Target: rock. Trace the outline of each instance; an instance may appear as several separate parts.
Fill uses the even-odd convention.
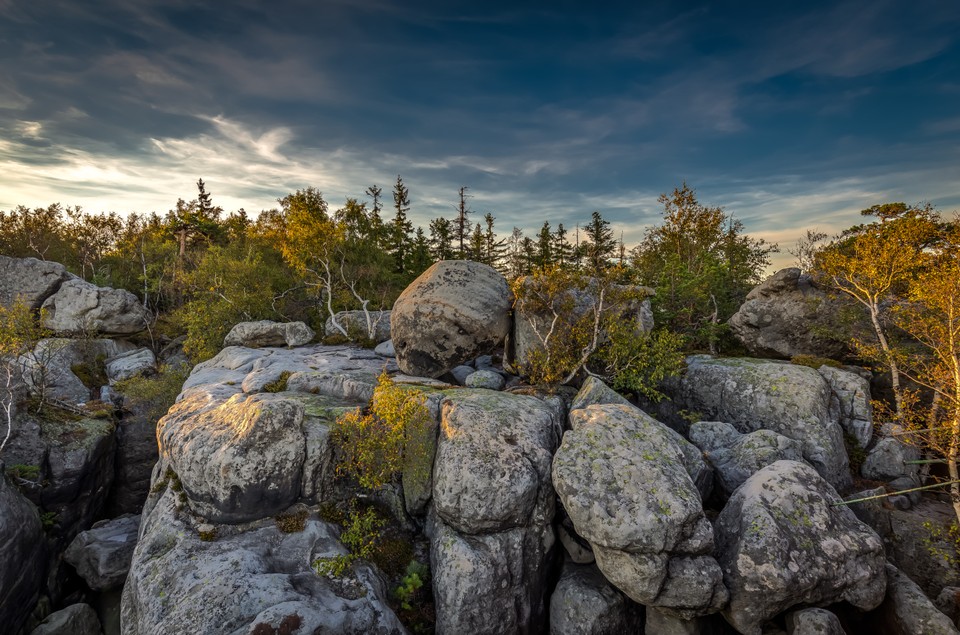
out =
[[[96,591],[106,591],[122,587],[128,573],[132,556],[136,545],[140,518],[136,516],[126,516],[96,523],[92,528],[77,535],[64,554],[64,559],[74,567],[90,588]]]
[[[139,514],[149,491],[152,472],[159,456],[156,432],[157,421],[141,409],[125,413],[118,423],[116,432],[115,477],[109,496],[107,509],[109,517],[114,517],[124,514]]]
[[[828,610],[817,608],[808,608],[789,613],[786,617],[788,635],[846,635],[838,617]]]
[[[522,632],[536,631],[545,620],[547,583],[554,540],[553,522],[555,498],[550,478],[551,457],[559,441],[563,404],[556,398],[545,401],[529,396],[481,390],[451,392],[440,406],[442,420],[433,477],[433,509],[428,522],[438,634]]]
[[[818,372],[808,367],[779,362],[742,358],[714,358],[703,354],[687,358],[688,368],[674,392],[673,399],[676,406],[699,414],[701,419],[731,423],[741,432],[746,433],[761,429],[771,430],[802,443],[803,458],[836,488],[843,490],[852,483],[841,427],[830,409],[831,393],[829,385]]]
[[[860,610],[870,610],[882,603],[885,586],[884,551],[881,539],[845,506],[836,504],[842,501],[831,486],[808,465],[793,461],[779,461],[755,473],[732,496],[716,521],[717,557],[723,569],[724,582],[730,590],[730,603],[723,613],[727,620],[743,635],[760,635],[762,624],[781,612],[798,605],[825,605],[845,600]]]
[[[90,605],[77,603],[51,614],[37,627],[29,635],[101,635],[101,624],[96,612]]]
[[[691,425],[690,432],[691,441],[698,446],[714,469],[721,496],[725,499],[753,474],[765,467],[779,460],[802,461],[801,443],[769,430],[758,430],[746,435],[740,435],[731,424],[716,422],[699,422]]]
[[[505,380],[499,373],[489,370],[479,370],[468,375],[464,382],[465,386],[471,388],[478,388],[498,391],[503,389],[505,384]]]
[[[915,490],[913,491],[908,491],[905,495],[909,500],[912,506],[919,504],[922,498],[922,491],[915,491],[922,485],[918,476],[908,476],[895,479],[889,483],[887,485],[891,491],[898,492],[909,490]]]
[[[645,613],[645,633],[653,635],[726,635],[729,631],[722,619],[717,623],[716,616],[698,617],[690,619],[683,619],[655,607],[647,607]]]
[[[869,451],[860,471],[864,478],[883,481],[893,480],[906,476],[915,476],[919,471],[919,465],[908,465],[906,461],[914,461],[919,459],[919,450],[915,447],[906,445],[894,437],[881,438]]]
[[[549,333],[554,317],[549,309],[537,310],[525,305],[517,305],[514,312],[514,322],[504,367],[523,375],[534,351],[543,351],[542,337]],[[637,291],[640,296],[647,296],[642,300],[630,300],[619,306],[604,305],[605,312],[616,316],[619,321],[633,325],[635,334],[639,335],[652,331],[654,326],[652,309],[648,298],[654,295],[654,290],[648,287],[627,287],[615,284],[616,289]],[[571,301],[572,306],[569,312],[564,312],[562,324],[570,325],[593,311],[596,301],[597,288],[595,279],[584,289],[568,289],[560,301],[565,303]],[[528,277],[520,283],[529,288],[531,281]],[[600,337],[605,340],[605,333]]]
[[[392,340],[387,340],[382,342],[375,347],[374,352],[378,355],[383,357],[394,358],[396,355],[396,353]]]
[[[4,463],[0,460],[0,624],[13,633],[17,633],[30,614],[37,600],[44,581],[46,556],[42,527],[37,510],[17,489],[7,478]]]
[[[814,284],[810,277],[802,274],[799,268],[786,268],[778,271],[752,290],[741,307],[728,321],[731,331],[753,356],[789,358],[798,355],[809,355],[827,358],[838,358],[847,352],[847,339],[842,334],[838,314],[844,302],[831,298]]]
[[[870,384],[869,380],[855,373],[825,365],[817,370],[827,382],[832,392],[830,407],[844,431],[855,439],[861,448],[867,448],[872,440],[873,430]]]
[[[570,410],[574,410],[581,409],[594,404],[614,404],[631,405],[628,400],[610,388],[601,380],[593,376],[589,376],[583,383],[580,389],[571,403]]]
[[[474,360],[472,366],[478,370],[498,371],[497,367],[494,364],[493,357],[490,355],[481,355]]]
[[[641,619],[641,610],[609,583],[595,567],[565,563],[560,579],[550,599],[550,635],[605,635],[611,633],[627,633],[640,631]]]
[[[570,411],[571,426],[553,460],[553,483],[578,534],[590,542],[603,575],[636,602],[670,610],[673,614],[686,618],[719,610],[728,600],[718,564],[709,555],[713,548],[713,531],[703,512],[700,494],[686,466],[687,459],[676,441],[677,434],[630,405],[603,404]]]
[[[361,310],[355,311],[341,311],[335,314],[336,322],[347,331],[347,335],[351,340],[364,339],[369,339],[379,344],[391,340],[391,310],[365,312]],[[334,324],[334,319],[328,317],[325,323],[324,330],[326,336],[344,335]]]
[[[935,602],[937,609],[946,615],[953,621],[954,625],[960,626],[960,587],[953,586],[943,587]]]
[[[88,375],[87,381],[98,376],[105,377],[104,361],[138,349],[135,345],[120,340],[49,338],[38,341],[32,352],[19,358],[25,382],[35,391],[42,387],[46,396],[73,404],[85,403],[91,400],[92,394],[99,395],[99,384],[92,388],[83,382],[77,372]]]
[[[295,400],[272,394],[238,395],[211,409],[204,408],[209,404],[201,397],[188,396],[178,401],[158,424],[157,435],[161,454],[178,477],[194,511],[215,522],[243,522],[278,513],[295,502],[301,491],[305,451],[303,427],[304,406]]]
[[[0,255],[0,306],[11,309],[18,296],[31,310],[38,310],[47,298],[53,295],[70,276],[63,265],[55,262],[38,260],[34,258],[14,258]]]
[[[459,364],[491,351],[504,341],[510,326],[511,293],[506,280],[493,268],[477,262],[448,260],[435,263],[407,287],[395,303],[391,317],[391,331],[400,369],[406,374],[436,378]]]
[[[107,359],[105,363],[105,369],[107,377],[111,385],[117,382],[137,376],[150,374],[156,370],[156,359],[152,351],[147,348],[139,348]]]
[[[251,322],[242,322],[235,325],[224,339],[224,347],[235,346],[242,346],[250,348],[294,346],[304,346],[313,340],[315,333],[303,322],[290,322],[280,323],[268,320]]]
[[[938,609],[924,594],[920,587],[893,565],[887,564],[886,575],[888,580],[886,597],[877,612],[878,623],[895,626],[903,633],[916,633],[926,635],[955,635],[959,632],[952,620]]]
[[[465,365],[458,365],[451,369],[450,373],[459,385],[465,386],[467,377],[476,372],[473,367]]]
[[[101,287],[72,276],[62,283],[56,293],[45,300],[42,306],[46,311],[44,326],[59,334],[94,333],[105,335],[129,335],[143,331],[153,319],[148,310],[144,308],[135,295],[126,290]]]
[[[285,632],[357,635],[370,633],[395,634],[406,633],[387,604],[387,587],[378,572],[360,560],[344,578],[332,578],[315,573],[310,567],[313,560],[345,554],[346,550],[338,541],[336,528],[309,516],[302,532],[282,533],[272,518],[233,528],[218,528],[212,540],[204,540],[187,515],[177,512],[178,494],[168,486],[142,521],[141,535],[123,594],[121,621],[123,635],[151,635],[157,633],[268,633]]]
[[[564,517],[562,522],[556,526],[557,536],[567,555],[574,564],[591,564],[595,562],[595,557],[588,541],[577,535],[572,523],[568,517]]]

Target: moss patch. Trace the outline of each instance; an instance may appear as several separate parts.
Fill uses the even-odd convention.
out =
[[[264,392],[273,393],[278,393],[286,390],[289,377],[292,375],[292,371],[282,371],[276,380],[266,383],[263,387]]]

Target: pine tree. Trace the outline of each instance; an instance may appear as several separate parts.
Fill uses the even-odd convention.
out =
[[[440,217],[432,220],[429,225],[430,237],[429,242],[431,255],[435,261],[446,260],[452,258],[452,242],[453,238],[452,231],[452,224],[448,219]]]
[[[409,254],[411,246],[410,234],[413,230],[412,222],[406,217],[410,207],[409,190],[404,184],[399,174],[393,192],[395,216],[388,229],[387,251],[393,257],[395,273],[404,273],[406,269],[406,260]]]
[[[454,236],[457,246],[457,258],[466,258],[467,243],[469,242],[471,226],[469,222],[468,217],[471,212],[467,207],[466,200],[468,198],[467,191],[469,188],[463,185],[459,189],[459,202],[457,208],[457,217],[454,223]]]
[[[486,264],[491,264],[486,260],[485,247],[486,242],[483,229],[480,223],[477,222],[471,235],[469,248],[470,258],[472,260]]]
[[[422,227],[417,226],[409,257],[407,271],[414,275],[418,275],[428,268],[434,261],[431,255],[429,242]]]
[[[368,228],[368,235],[364,237],[370,240],[379,247],[383,247],[385,240],[385,229],[381,214],[382,206],[381,197],[382,193],[382,189],[375,184],[366,188],[365,193],[372,198],[372,207],[369,214]]]
[[[555,261],[553,253],[553,239],[549,222],[545,221],[539,232],[536,248],[535,266],[541,269],[545,269],[551,266]]]
[[[553,237],[552,249],[555,261],[560,267],[564,267],[570,264],[572,252],[571,246],[566,237],[567,231],[562,223],[559,223]]]
[[[599,211],[593,211],[590,222],[585,228],[587,242],[585,246],[585,254],[590,273],[595,275],[606,269],[609,265],[609,259],[614,255],[617,244],[613,236],[613,231],[610,227],[610,223],[604,219]]]
[[[507,239],[498,240],[494,231],[495,216],[488,212],[484,217],[486,225],[484,236],[485,242],[485,262],[491,266],[500,269],[503,265],[504,256],[507,250]]]

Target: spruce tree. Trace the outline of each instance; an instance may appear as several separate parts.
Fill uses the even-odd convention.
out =
[[[398,175],[393,192],[395,216],[388,229],[387,251],[394,260],[394,269],[396,273],[404,273],[406,262],[411,246],[410,234],[413,230],[412,222],[408,219],[407,214],[410,208],[409,190],[404,184],[400,175]]]
[[[609,259],[614,255],[617,244],[613,236],[613,231],[610,227],[610,223],[604,219],[599,211],[594,211],[591,216],[591,221],[585,228],[587,242],[585,246],[585,254],[590,274],[597,275],[609,266]]]
[[[457,258],[466,258],[471,226],[468,219],[470,211],[467,207],[466,200],[468,197],[467,193],[468,187],[462,185],[459,189],[459,202],[457,208],[457,217],[454,223],[454,236],[457,246]]]
[[[429,238],[430,253],[435,261],[446,260],[452,258],[452,242],[453,238],[452,229],[452,223],[446,218],[439,217],[432,220],[429,225],[430,239]]]

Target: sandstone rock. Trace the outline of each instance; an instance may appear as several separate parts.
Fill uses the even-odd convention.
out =
[[[475,369],[473,367],[466,365],[458,365],[450,370],[450,374],[460,386],[465,386],[467,377],[474,373]]]
[[[833,488],[808,465],[793,461],[779,461],[755,473],[731,497],[716,521],[717,557],[723,569],[724,581],[730,590],[730,604],[724,611],[725,618],[743,635],[760,635],[762,624],[784,610],[800,605],[813,606],[845,601],[862,610],[871,610],[882,602],[886,582],[883,544],[879,537],[845,506],[832,504],[842,502]]]
[[[87,583],[90,588],[96,591],[106,591],[122,587],[128,573],[133,552],[136,545],[140,518],[136,516],[126,516],[111,520],[95,523],[91,529],[82,532],[71,542],[64,555],[64,559],[76,568],[78,573]]]
[[[53,295],[70,276],[63,265],[55,262],[38,260],[34,258],[14,258],[0,255],[0,306],[11,308],[19,296],[30,309],[36,310],[40,308],[46,299]]]
[[[612,633],[627,633],[639,631],[641,622],[641,611],[605,579],[595,567],[565,563],[560,579],[550,599],[550,635],[604,635]]]
[[[700,494],[685,465],[687,460],[676,441],[676,433],[630,405],[603,404],[570,411],[571,430],[566,433],[553,461],[553,478],[555,488],[579,535],[591,542],[601,573],[636,602],[666,608],[683,617],[714,612],[725,604],[727,596],[716,561],[708,555],[713,549],[713,531],[703,512]]]
[[[152,318],[148,310],[144,308],[135,295],[125,290],[97,286],[78,278],[72,277],[61,284],[56,293],[45,300],[42,307],[47,311],[44,326],[58,333],[64,334],[85,333],[93,332],[105,335],[129,335],[142,331],[149,325]]]
[[[919,450],[913,446],[908,446],[895,437],[887,437],[879,440],[874,447],[870,449],[861,468],[861,474],[866,478],[876,480],[892,480],[907,476],[915,476],[919,471],[919,466],[907,464],[907,461],[919,460]]]
[[[347,336],[352,339],[364,338],[372,340],[379,344],[391,339],[391,311],[358,311],[341,311],[335,314],[336,322],[347,331]],[[344,335],[334,324],[334,318],[328,317],[323,328],[326,336]]]
[[[836,615],[824,609],[814,608],[808,608],[789,613],[786,618],[788,635],[847,635]]]
[[[949,586],[943,588],[935,601],[936,608],[950,618],[956,626],[960,626],[960,587]]]
[[[224,339],[224,347],[235,346],[242,346],[252,348],[293,346],[303,346],[313,340],[315,332],[302,322],[290,322],[280,323],[268,320],[250,322],[242,322],[235,325]]]
[[[362,562],[355,563],[352,574],[338,580],[316,574],[310,567],[314,559],[346,554],[346,550],[337,540],[335,527],[309,517],[302,532],[283,534],[271,519],[217,532],[214,540],[203,540],[186,515],[176,512],[178,494],[167,488],[145,518],[123,595],[121,618],[123,635],[152,635],[156,633],[232,633],[277,632],[285,621],[288,632],[335,633],[346,635],[406,633],[387,604],[387,588],[377,572]]]
[[[698,354],[687,359],[688,368],[673,396],[676,405],[699,414],[701,419],[728,422],[744,433],[762,429],[771,430],[801,443],[804,458],[835,488],[844,489],[852,483],[842,431],[835,414],[830,411],[831,388],[817,371],[804,366],[745,358],[716,358]]]
[[[959,632],[952,620],[941,612],[924,594],[920,587],[893,565],[886,564],[886,575],[888,580],[886,598],[877,612],[882,623],[895,626],[903,633],[916,633],[926,635],[955,635]]]
[[[728,321],[731,331],[754,356],[789,358],[798,355],[810,355],[828,358],[837,358],[847,352],[847,345],[838,328],[838,312],[843,303],[830,297],[816,286],[809,276],[801,274],[800,268],[786,268],[777,272],[756,287],[748,294],[744,303]]]
[[[152,351],[147,348],[139,348],[107,359],[105,363],[106,375],[111,385],[119,381],[125,380],[140,375],[150,374],[156,370],[156,359]]]
[[[856,439],[861,448],[867,448],[872,440],[873,430],[870,382],[856,373],[824,365],[817,370],[830,386],[832,393],[830,407],[845,432]]]
[[[139,514],[149,492],[152,470],[159,457],[156,432],[156,420],[140,409],[125,414],[117,424],[115,462],[115,478],[109,494],[107,509],[109,517],[114,517],[124,514]]]
[[[486,389],[498,391],[503,389],[505,384],[505,380],[499,373],[489,370],[479,370],[472,373],[465,379],[464,383],[465,387]]]
[[[0,623],[11,632],[16,633],[24,623],[35,605],[44,580],[46,553],[41,523],[36,508],[25,498],[7,478],[4,463],[0,460]]]
[[[663,610],[653,607],[647,607],[645,613],[645,633],[653,635],[727,635],[732,632],[723,620],[714,615],[689,619],[683,619]]]
[[[20,357],[18,361],[22,369],[25,382],[35,391],[43,389],[46,396],[73,404],[84,403],[91,400],[91,388],[86,385],[74,371],[84,369],[92,371],[106,359],[112,358],[137,349],[135,345],[120,340],[100,339],[83,339],[47,338],[39,341],[31,353]]]
[[[801,443],[769,430],[758,430],[746,435],[740,435],[732,425],[719,422],[699,422],[691,425],[690,432],[691,441],[701,449],[715,471],[716,483],[723,498],[727,498],[754,473],[779,460],[802,461]]]
[[[101,635],[101,623],[94,609],[89,604],[73,604],[48,616],[38,627],[31,631],[30,635]]]
[[[589,376],[583,383],[580,389],[572,401],[570,407],[570,411],[584,408],[590,405],[599,404],[614,404],[631,405],[629,401],[621,395],[610,388],[601,380],[593,376]]]
[[[387,340],[382,342],[375,347],[374,352],[378,355],[383,357],[394,358],[396,355],[396,353],[392,340]]]
[[[437,378],[458,364],[490,351],[502,343],[508,332],[510,324],[511,293],[506,281],[493,267],[470,261],[440,261],[421,274],[401,295],[395,303],[391,317],[391,330],[399,366],[404,373]]]

